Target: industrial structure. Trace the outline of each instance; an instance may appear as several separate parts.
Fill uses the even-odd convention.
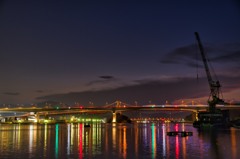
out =
[[[217,80],[213,80],[212,76],[210,72],[207,59],[199,36],[197,32],[195,32],[196,39],[198,44],[202,59],[207,77],[209,86],[210,88],[210,95],[208,101],[209,108],[208,111],[198,113],[198,120],[196,120],[193,124],[193,126],[199,128],[208,127],[223,126],[227,126],[229,122],[229,114],[228,110],[224,110],[216,109],[216,105],[219,104],[224,104],[223,98],[222,100],[220,97],[220,88],[221,86],[219,81]]]

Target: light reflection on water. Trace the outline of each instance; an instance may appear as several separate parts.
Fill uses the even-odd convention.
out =
[[[0,158],[42,158],[67,158],[71,159],[98,158],[113,158],[117,159],[140,158],[149,158],[153,159],[158,158],[173,158],[177,159],[200,158],[205,159],[209,158],[228,159],[228,158],[237,159],[240,155],[240,129],[235,129],[233,128],[224,130],[199,132],[189,124],[171,124],[149,123],[147,124],[94,124],[89,128],[84,127],[84,124],[67,124],[45,125],[23,125],[17,124],[10,125],[4,124],[0,124]],[[193,131],[193,136],[186,137],[174,136],[167,136],[166,131]]]

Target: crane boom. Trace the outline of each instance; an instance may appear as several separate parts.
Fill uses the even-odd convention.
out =
[[[208,82],[211,89],[211,84],[213,80],[212,79],[209,69],[207,62],[206,56],[205,56],[203,47],[198,33],[196,31],[195,34],[197,40],[201,55],[204,65],[207,76]]]
[[[210,72],[209,69],[207,61],[202,44],[201,43],[200,38],[197,32],[195,32],[196,39],[198,43],[199,48],[201,53],[201,55],[205,69],[207,76],[208,82],[210,89],[210,97],[213,99],[209,100],[211,99],[208,100],[209,105],[209,109],[211,112],[215,112],[216,104],[224,103],[224,101],[223,100],[219,98],[220,90],[221,85],[220,85],[219,81],[215,81],[213,80]]]

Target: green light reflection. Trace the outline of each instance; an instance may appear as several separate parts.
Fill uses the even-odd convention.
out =
[[[156,138],[155,133],[155,127],[153,122],[151,126],[152,134],[152,158],[155,159],[156,157],[156,143],[155,136]]]
[[[59,133],[58,135],[59,128],[59,124],[56,124],[55,133],[56,131],[55,144],[55,158],[58,158],[58,149],[59,151],[58,143]]]

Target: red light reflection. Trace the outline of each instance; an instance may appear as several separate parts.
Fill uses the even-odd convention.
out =
[[[176,136],[176,140],[175,151],[176,159],[180,158],[179,157],[179,140],[178,136]],[[178,131],[179,129],[178,124],[176,124],[175,127],[175,131]]]
[[[83,156],[82,149],[83,151],[82,144],[82,124],[79,124],[79,159],[82,159],[83,157]]]

